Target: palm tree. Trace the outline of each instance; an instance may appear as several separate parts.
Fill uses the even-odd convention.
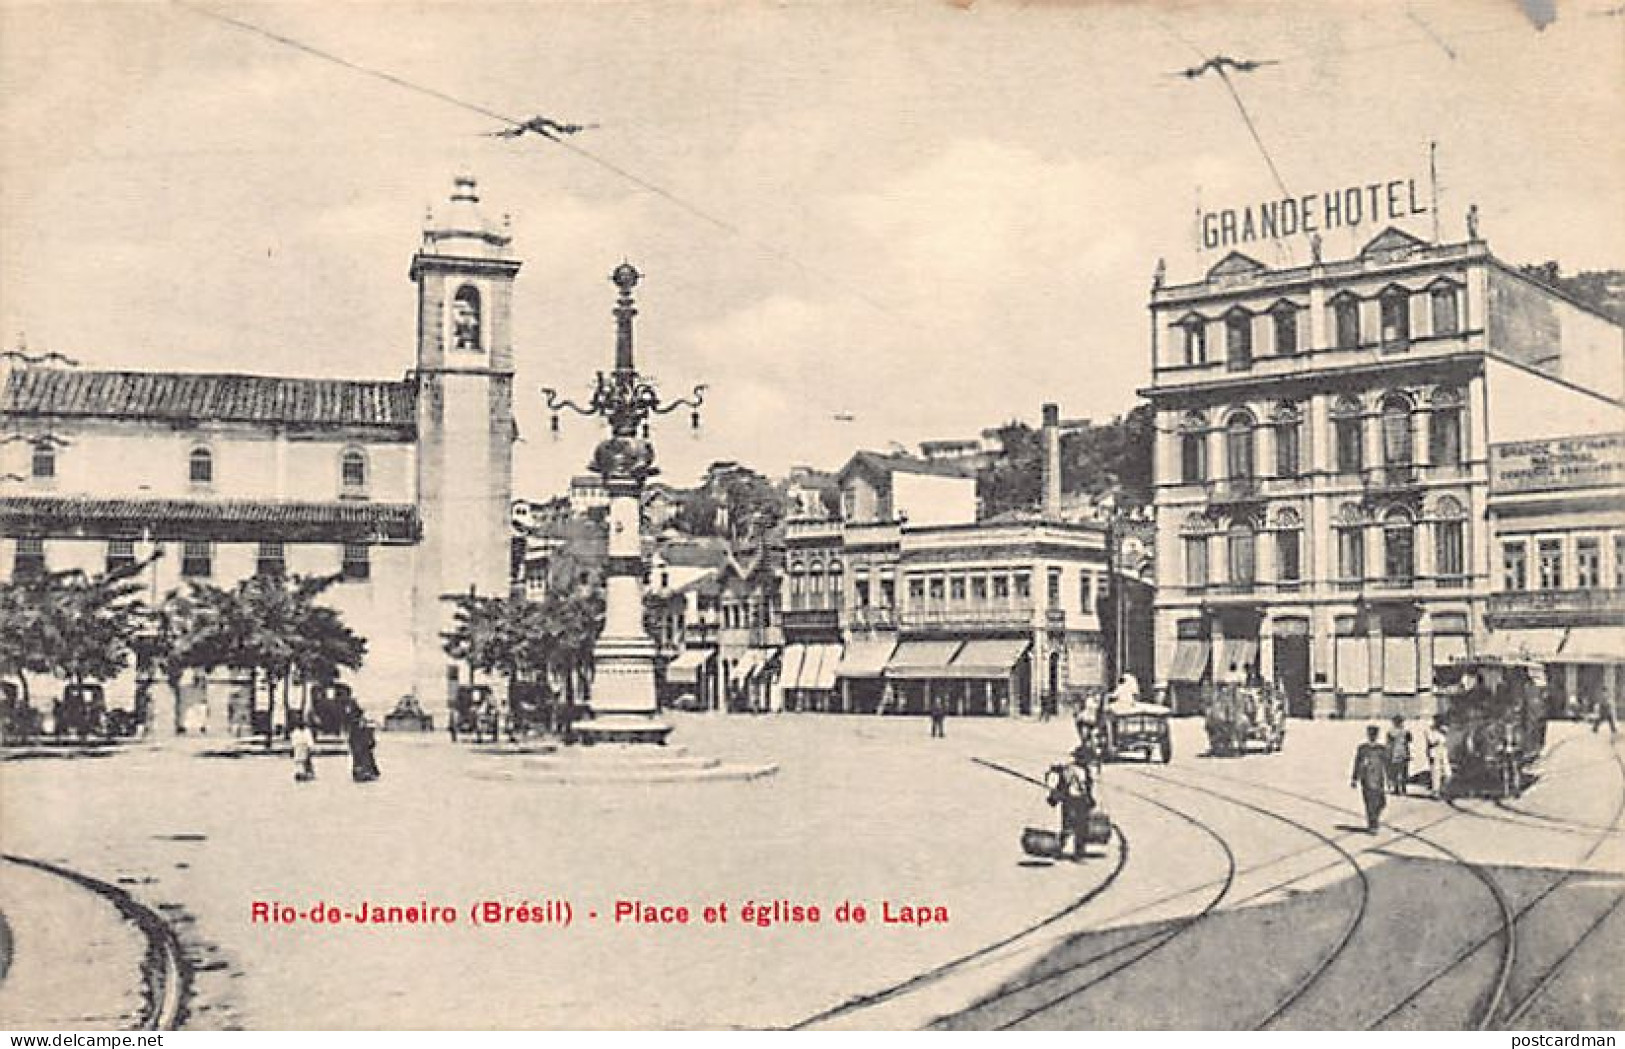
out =
[[[228,634],[233,652],[232,664],[249,669],[254,687],[263,673],[274,708],[276,689],[280,684],[285,715],[288,709],[292,675],[302,660],[313,669],[344,665],[359,666],[365,645],[344,626],[336,611],[327,608],[318,616],[314,599],[339,581],[342,576],[297,576],[265,575],[246,578],[232,591],[232,623]],[[269,749],[273,738],[272,718],[267,714],[264,744]]]

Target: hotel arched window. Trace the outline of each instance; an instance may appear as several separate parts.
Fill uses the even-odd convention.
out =
[[[1429,423],[1429,461],[1431,465],[1459,465],[1462,460],[1463,399],[1459,390],[1452,388],[1441,388],[1433,393]]]
[[[1298,320],[1298,306],[1289,302],[1283,301],[1273,306],[1270,312],[1274,341],[1274,351],[1277,356],[1291,356],[1296,354],[1298,350],[1299,329]]]
[[[42,481],[54,479],[56,475],[57,456],[55,443],[49,437],[38,441],[32,445],[31,466],[31,475],[33,479]]]
[[[471,285],[464,284],[455,293],[451,306],[451,337],[452,347],[457,350],[479,352],[482,348],[481,322],[481,298],[478,289]]]
[[[1365,517],[1355,504],[1345,504],[1339,512],[1335,528],[1337,539],[1338,561],[1338,580],[1357,584],[1365,578]]]
[[[1402,509],[1393,508],[1384,516],[1382,528],[1384,541],[1384,576],[1389,582],[1410,583],[1415,577],[1415,533],[1414,523],[1410,515]]]
[[[1292,508],[1282,508],[1275,513],[1274,526],[1276,557],[1276,580],[1282,583],[1298,583],[1302,577],[1302,545],[1303,523],[1300,515]]]
[[[341,487],[346,494],[360,494],[366,491],[368,483],[368,465],[365,453],[360,448],[348,448],[341,454]]]
[[[1250,479],[1254,477],[1254,460],[1255,421],[1250,412],[1243,410],[1232,414],[1226,422],[1226,444],[1227,476],[1235,480]]]
[[[1339,473],[1357,473],[1363,468],[1363,439],[1362,406],[1356,398],[1342,397],[1335,402],[1331,410],[1334,433],[1334,444],[1336,456],[1336,467]]]
[[[1253,315],[1246,310],[1238,307],[1228,312],[1225,317],[1226,343],[1226,363],[1229,370],[1246,370],[1251,367],[1253,354],[1252,347]]]
[[[1229,575],[1229,582],[1240,585],[1250,585],[1256,580],[1256,531],[1251,521],[1239,520],[1231,524],[1226,532]]]
[[[1460,330],[1459,303],[1459,289],[1454,283],[1442,280],[1435,283],[1429,291],[1431,305],[1432,331],[1433,336],[1445,336],[1458,334]]]
[[[1207,585],[1209,576],[1208,554],[1210,522],[1199,513],[1188,516],[1181,530],[1185,584],[1189,587],[1203,587]]]
[[[1389,287],[1380,295],[1381,337],[1382,347],[1386,350],[1396,350],[1408,347],[1410,340],[1410,292],[1402,287]]]
[[[1443,496],[1437,502],[1434,509],[1433,522],[1435,574],[1444,585],[1460,585],[1461,578],[1465,575],[1465,531],[1466,513],[1461,503],[1453,497]]]
[[[1205,364],[1207,360],[1206,339],[1206,320],[1199,316],[1191,316],[1179,323],[1182,331],[1184,352],[1184,364],[1195,365]]]
[[[1383,399],[1381,410],[1383,458],[1384,465],[1390,467],[1407,467],[1414,462],[1414,437],[1412,417],[1412,402],[1401,394],[1391,394]]]
[[[1180,430],[1181,482],[1187,484],[1196,484],[1205,481],[1207,472],[1206,459],[1206,446],[1207,442],[1206,421],[1200,414],[1190,413],[1181,423]]]
[[[206,486],[214,484],[214,458],[211,450],[205,447],[194,447],[188,456],[188,479],[191,484],[197,486]]]
[[[1342,293],[1334,298],[1331,305],[1333,313],[1336,348],[1342,350],[1357,349],[1361,344],[1360,299],[1349,293]]]
[[[1275,476],[1283,478],[1297,478],[1301,472],[1301,414],[1295,404],[1281,404],[1276,410],[1273,421],[1275,448]]]

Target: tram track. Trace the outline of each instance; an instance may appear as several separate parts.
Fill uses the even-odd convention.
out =
[[[1255,1026],[1262,1030],[1274,1024],[1311,989],[1342,955],[1366,916],[1370,886],[1355,857],[1336,839],[1304,824],[1236,797],[1135,769],[1140,776],[1234,805],[1296,829],[1317,840],[1315,845],[1251,867],[1239,868],[1227,839],[1198,817],[1142,793],[1119,787],[1120,792],[1165,810],[1204,829],[1219,842],[1228,859],[1226,876],[1138,906],[1118,919],[1158,907],[1203,888],[1217,885],[1220,890],[1195,912],[1181,917],[1173,929],[1159,928],[1110,947],[1059,969],[1003,989],[968,1006],[963,1012],[992,1009],[1033,990],[1140,947],[1150,945],[1111,968],[1032,1007],[997,1026],[1006,1030],[1078,997],[1146,959],[1188,929],[1211,917],[1229,894],[1237,877],[1325,847],[1339,853],[1336,860],[1284,879],[1276,880],[1234,903],[1239,907],[1345,864],[1355,869],[1360,887],[1357,906],[1336,937],[1333,947],[1317,961]],[[1011,771],[980,759],[972,759],[1005,772]]]
[[[1133,954],[1079,985],[1021,1011],[1014,1017],[998,1025],[997,1030],[1009,1030],[1074,999],[1156,953],[1214,913],[1234,885],[1238,869],[1235,852],[1226,838],[1201,819],[1141,792],[1120,788],[1121,792],[1163,810],[1200,830],[1218,845],[1225,858],[1226,871],[1215,893],[1194,913],[1176,919],[1171,929],[1160,929],[1088,959],[999,995],[988,1002],[1002,1001],[1097,963],[1111,954],[1125,952],[1144,946],[1145,950]]]
[[[6,853],[0,856],[7,862],[63,879],[102,898],[138,929],[145,943],[141,966],[143,1009],[134,1030],[176,1030],[183,1020],[190,989],[191,971],[185,960],[179,941],[170,925],[161,915],[137,901],[130,893],[120,887],[71,869],[38,859]]]
[[[1520,1000],[1508,1007],[1498,1024],[1504,1029],[1513,1029],[1526,1016],[1533,1005],[1552,985],[1585,943],[1625,906],[1625,890],[1616,894],[1611,904],[1570,943],[1535,981]],[[1609,838],[1619,833],[1625,820],[1625,760],[1616,749],[1610,755],[1621,778],[1621,789],[1612,820],[1577,863],[1582,865],[1590,862],[1596,853]],[[1526,909],[1530,909],[1576,877],[1579,871],[1571,869],[1535,898]]]
[[[1267,809],[1229,794],[1195,787],[1148,771],[1140,771],[1138,775],[1188,790],[1200,792],[1272,819],[1310,836],[1337,853],[1354,873],[1358,887],[1358,902],[1328,951],[1271,1009],[1265,1016],[1254,1024],[1253,1030],[1265,1030],[1276,1024],[1326,973],[1345,953],[1368,913],[1371,893],[1370,879],[1356,857],[1335,838],[1303,822]],[[1329,869],[1329,864],[1315,873]]]
[[[864,1009],[875,1007],[942,980],[986,958],[1076,914],[1107,892],[1127,868],[1131,854],[1130,841],[1119,826],[1114,826],[1113,833],[1118,843],[1118,855],[1115,864],[1104,880],[1061,909],[1000,939],[880,990],[858,995],[791,1025],[787,1030],[803,1030]],[[1002,771],[1042,786],[1042,782],[1005,767],[997,767]],[[990,762],[979,762],[991,766]]]
[[[1475,942],[1367,1025],[1368,1030],[1377,1029],[1402,1012],[1430,988],[1493,940],[1500,938],[1502,949],[1493,980],[1481,996],[1481,1002],[1470,1014],[1476,1016],[1473,1029],[1486,1030],[1492,1025],[1505,997],[1517,956],[1517,921],[1530,908],[1514,909],[1500,885],[1481,865],[1468,860],[1455,850],[1434,840],[1416,829],[1409,829],[1389,823],[1390,830],[1438,853],[1469,872],[1481,883],[1494,902],[1499,926]],[[1359,818],[1360,813],[1313,796],[1267,784],[1243,781],[1203,770],[1195,772],[1199,776],[1290,798],[1347,816]]]

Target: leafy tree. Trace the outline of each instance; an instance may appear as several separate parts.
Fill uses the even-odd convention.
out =
[[[48,578],[5,581],[0,584],[0,675],[17,679],[23,706],[31,705],[28,674],[48,674],[52,667],[47,657],[48,639],[46,612],[48,605]]]
[[[1043,458],[1039,431],[1023,423],[1012,421],[995,430],[1003,451],[979,473],[977,487],[982,516],[989,517],[1015,510],[1036,509],[1041,501]]]
[[[127,664],[132,653],[131,642],[140,627],[142,585],[134,579],[142,566],[133,566],[91,577],[79,571],[52,574],[40,592],[44,600],[43,614],[45,654],[52,673],[77,685],[113,679]]]
[[[672,522],[677,529],[690,536],[700,537],[716,535],[721,505],[709,491],[702,488],[686,492],[682,495]]]

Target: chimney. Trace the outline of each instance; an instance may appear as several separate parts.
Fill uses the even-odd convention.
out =
[[[1042,517],[1046,520],[1058,520],[1061,515],[1061,461],[1058,405],[1049,403],[1042,406],[1041,450],[1042,456]]]

